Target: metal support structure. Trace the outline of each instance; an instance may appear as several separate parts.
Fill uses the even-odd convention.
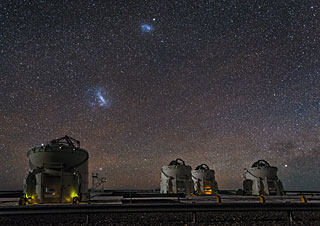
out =
[[[102,191],[103,193],[104,189],[104,185],[106,181],[106,178],[104,177],[99,177],[99,174],[97,173],[92,173],[92,189],[90,190],[95,191]]]

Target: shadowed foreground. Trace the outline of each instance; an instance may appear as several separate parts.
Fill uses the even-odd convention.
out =
[[[318,205],[277,205],[274,204],[270,205],[173,205],[142,205],[102,206],[98,205],[62,206],[48,206],[18,207],[11,207],[0,209],[0,225],[49,225],[93,225],[176,225],[320,225],[320,213]]]

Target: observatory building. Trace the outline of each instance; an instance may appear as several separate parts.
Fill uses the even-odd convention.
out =
[[[244,176],[243,188],[245,196],[246,195],[283,195],[284,191],[282,183],[277,176],[277,167],[271,166],[267,161],[263,160],[259,160],[253,164],[251,168],[245,168],[243,176]]]
[[[208,165],[204,164],[202,164],[198,166],[197,165],[196,169],[192,170],[192,179],[193,181],[195,194],[200,195],[209,195],[213,194],[218,191],[218,185],[215,179],[215,171],[211,169],[209,169]]]
[[[88,197],[88,160],[89,156],[87,151],[80,148],[80,142],[70,137],[66,136],[59,139],[52,140],[52,141],[45,145],[33,147],[27,153],[29,160],[29,173],[26,175],[24,183],[24,196],[20,204],[41,203],[78,203],[81,201],[87,201]]]
[[[191,173],[192,168],[189,166],[185,165],[185,163],[182,159],[178,158],[178,159],[171,161],[168,166],[165,166],[161,168],[161,174],[160,193],[164,194],[183,193],[187,195],[191,195],[192,192],[193,194],[193,183]]]

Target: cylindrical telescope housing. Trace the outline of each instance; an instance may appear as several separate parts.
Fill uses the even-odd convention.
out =
[[[211,169],[205,164],[202,164],[198,166],[197,165],[196,169],[192,170],[192,176],[194,187],[195,194],[200,195],[209,195],[213,194],[218,191],[218,185],[215,179],[215,171]]]
[[[284,191],[283,189],[282,182],[278,179],[277,174],[277,167],[272,166],[264,160],[259,160],[253,164],[251,168],[245,168],[243,175],[245,179],[243,183],[244,193],[248,195],[283,195]]]
[[[171,161],[169,165],[161,168],[161,176],[160,193],[167,194],[181,193],[185,193],[187,195],[191,195],[193,192],[193,182],[191,178],[191,172],[192,168],[189,166],[185,165],[185,163],[182,159],[178,159]]]
[[[88,160],[89,156],[87,151],[80,148],[80,143],[70,137],[66,136],[52,141],[45,145],[37,146],[30,149],[27,154],[29,158],[29,172],[25,179],[24,195],[34,203],[68,203],[78,201],[87,201],[88,197]],[[77,142],[77,147],[73,142]]]

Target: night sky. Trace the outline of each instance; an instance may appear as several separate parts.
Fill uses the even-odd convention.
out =
[[[81,146],[90,153],[89,170],[107,178],[106,189],[143,189],[160,187],[160,168],[176,158],[181,158],[194,168],[204,162],[215,170],[220,189],[241,189],[243,168],[251,166],[256,160],[264,159],[278,168],[278,174],[286,190],[320,190],[320,1],[268,1],[264,0],[232,1],[203,0],[191,1],[121,1],[41,1],[5,0],[0,4],[0,189],[22,189],[23,179],[28,170],[27,151],[33,146],[68,135],[81,141]]]

